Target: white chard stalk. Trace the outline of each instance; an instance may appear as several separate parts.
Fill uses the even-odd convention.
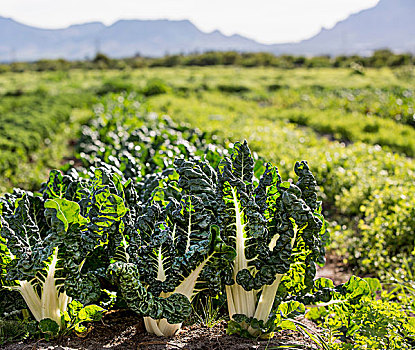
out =
[[[56,267],[58,260],[57,256],[59,251],[55,249],[51,262],[48,266],[47,271],[47,275],[45,279],[41,284],[41,295],[39,296],[35,286],[40,283],[36,280],[30,281],[18,281],[19,285],[13,288],[14,289],[20,292],[30,310],[37,321],[48,318],[54,321],[62,328],[61,316],[67,309],[68,304],[71,302],[71,298],[66,295],[66,292],[60,293],[57,284],[57,280],[55,277]]]
[[[172,294],[175,293],[183,294],[185,296],[191,301],[194,295],[195,286],[201,272],[206,264],[210,259],[212,255],[211,255],[200,264],[196,269],[191,272],[189,276],[185,278],[179,286],[171,293],[163,293],[159,296],[166,298]],[[166,319],[162,319],[156,320],[149,317],[144,317],[144,321],[145,327],[147,332],[160,336],[170,337],[174,335],[181,327],[183,323],[176,324],[172,324],[168,323]],[[160,267],[162,270],[162,264],[159,264],[158,276],[164,276],[164,272],[160,271]]]
[[[226,291],[230,316],[232,318],[234,314],[243,314],[249,317],[254,317],[256,293],[253,291],[246,291],[239,285],[236,283],[231,286],[226,286]],[[239,204],[236,193],[236,189],[232,188],[233,202],[234,202],[236,234],[235,240],[236,242],[236,258],[234,262],[233,277],[236,281],[236,276],[239,271],[248,268],[248,262],[245,255],[245,245],[246,241],[245,228],[246,224],[242,223],[242,216],[244,214],[240,211]]]
[[[234,314],[242,314],[250,318],[255,318],[260,321],[267,322],[283,275],[277,274],[272,285],[267,285],[258,290],[247,291],[237,283],[230,286],[226,286],[226,291],[229,315],[232,319]],[[235,239],[237,256],[234,262],[233,273],[233,277],[235,281],[238,272],[244,269],[248,269],[248,261],[245,256],[246,238],[245,228],[246,224],[243,223],[243,214],[240,210],[235,188],[232,188],[233,201],[234,203],[235,217],[236,235]],[[274,248],[280,235],[275,235],[272,239],[269,246],[270,251]],[[254,336],[258,336],[260,331],[248,326],[249,333]],[[295,233],[290,245],[294,246],[297,232],[296,224],[294,228]],[[261,291],[261,295],[257,303],[257,296]]]

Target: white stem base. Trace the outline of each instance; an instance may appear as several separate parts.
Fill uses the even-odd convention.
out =
[[[154,334],[158,336],[171,337],[175,335],[177,331],[181,328],[182,324],[183,323],[177,324],[169,324],[166,319],[155,320],[149,317],[144,317],[144,322],[146,330],[149,333]]]
[[[204,267],[213,255],[210,255],[192,271],[172,293],[161,293],[160,297],[166,298],[170,295],[174,293],[182,294],[187,297],[190,301],[192,300],[195,287],[198,278]],[[159,336],[172,337],[181,327],[183,323],[176,324],[172,324],[168,323],[166,319],[155,320],[149,317],[144,317],[144,322],[147,332]]]
[[[271,311],[279,285],[283,276],[279,274],[276,278],[272,285],[267,285],[263,288],[261,296],[258,302],[254,316],[257,320],[261,320],[265,323],[268,319]],[[259,331],[249,326],[248,330],[251,335],[256,336],[260,335]]]
[[[71,298],[66,295],[66,292],[60,294],[56,284],[55,272],[58,260],[57,256],[59,251],[56,249],[53,255],[44,281],[41,287],[41,295],[39,296],[36,290],[35,285],[27,281],[19,281],[19,286],[15,287],[14,289],[20,292],[30,310],[37,321],[48,318],[54,321],[62,328],[61,316],[67,309],[68,304],[71,302]]]

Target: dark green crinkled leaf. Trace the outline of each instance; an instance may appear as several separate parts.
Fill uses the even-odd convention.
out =
[[[324,246],[327,239],[326,227],[321,211],[321,203],[317,201],[317,187],[316,182],[306,162],[296,162],[295,171],[298,176],[297,184],[282,181],[277,168],[269,164],[257,166],[246,142],[236,143],[231,156],[222,159],[216,171],[211,168],[207,162],[181,159],[175,161],[176,170],[180,176],[178,184],[184,194],[200,198],[204,206],[212,212],[210,225],[218,225],[224,243],[234,249],[238,255],[233,266],[229,264],[224,266],[222,280],[228,285],[238,284],[246,291],[259,291],[266,286],[272,285],[278,276],[283,276],[275,302],[275,306],[290,295],[305,294],[313,288],[313,282],[316,272],[316,264],[324,264]],[[250,322],[260,322],[249,316]]]
[[[53,252],[57,251],[58,267],[55,277],[61,279],[69,295],[82,301],[88,303],[98,299],[100,295],[100,283],[96,276],[100,272],[91,270],[85,260],[99,247],[106,245],[109,235],[120,222],[127,211],[124,204],[124,185],[118,176],[110,173],[103,169],[96,169],[94,178],[90,180],[81,180],[71,176],[63,175],[57,171],[52,171],[48,181],[42,188],[41,193],[35,195],[29,192],[22,191],[3,197],[0,202],[2,207],[0,218],[1,222],[0,235],[2,239],[0,247],[8,250],[13,258],[6,261],[2,258],[2,269],[7,272],[1,278],[12,284],[17,280],[28,281],[44,273]]]
[[[166,318],[170,324],[182,323],[190,314],[192,310],[190,302],[186,297],[180,294],[172,294],[169,298],[164,298],[152,295],[143,285],[140,281],[140,277],[136,265],[129,263],[118,262],[111,264],[108,270],[108,274],[112,281],[119,286],[123,297],[130,309],[144,316],[148,316],[154,319]]]
[[[59,332],[60,328],[58,324],[54,321],[48,318],[44,319],[42,319],[39,323],[39,328],[41,332],[45,334],[46,338],[49,339],[57,336]]]

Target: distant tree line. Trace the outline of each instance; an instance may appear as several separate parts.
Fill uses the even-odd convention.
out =
[[[0,64],[0,73],[4,72],[43,71],[55,71],[75,69],[115,69],[122,70],[128,68],[161,67],[192,66],[214,66],[218,65],[248,67],[273,67],[289,69],[298,68],[350,67],[357,69],[368,67],[378,68],[383,67],[394,67],[415,65],[415,56],[409,53],[401,54],[396,54],[389,50],[385,49],[375,51],[372,56],[346,55],[334,57],[326,55],[312,57],[288,55],[276,55],[264,52],[256,53],[242,53],[234,51],[211,51],[202,53],[167,55],[160,58],[143,57],[138,54],[133,57],[121,59],[113,59],[99,52],[92,60],[69,61],[62,59],[44,59],[33,62],[16,62],[8,64]]]

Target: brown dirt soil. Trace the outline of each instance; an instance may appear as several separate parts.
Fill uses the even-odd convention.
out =
[[[172,338],[163,338],[152,335],[145,332],[141,318],[128,311],[113,311],[105,315],[102,322],[93,324],[88,334],[83,338],[72,335],[64,337],[52,342],[47,342],[43,340],[16,343],[7,345],[1,349],[6,350],[96,350],[100,349],[123,350],[157,350],[161,349],[172,350],[197,350],[224,349],[228,350],[257,349],[271,349],[275,346],[281,345],[294,344],[309,348],[316,348],[308,338],[299,332],[289,331],[280,332],[270,340],[245,339],[235,336],[227,335],[225,330],[226,322],[222,322],[211,328],[198,325],[185,327]],[[308,320],[301,321],[317,331],[314,325]]]
[[[332,254],[328,254],[326,259],[326,263],[324,267],[320,268],[318,266],[317,271],[316,278],[323,277],[333,280],[334,284],[336,285],[344,283],[348,281],[352,274],[352,273],[347,267],[344,262],[342,257]]]
[[[226,335],[226,322],[222,322],[211,328],[198,325],[184,327],[173,338],[162,338],[146,333],[144,327],[142,318],[131,312],[124,310],[120,311],[112,311],[106,314],[101,322],[92,324],[88,333],[83,338],[72,334],[52,342],[47,342],[43,340],[14,343],[2,347],[3,350],[108,350],[205,350],[216,349],[220,350],[271,349],[276,346],[292,344],[306,348],[317,348],[309,338],[298,332],[286,331],[278,333],[270,340],[264,340],[246,339],[235,336]],[[324,277],[332,279],[336,285],[347,281],[351,274],[346,268],[341,258],[334,255],[328,255],[326,266],[317,270],[317,277]],[[305,319],[300,320],[316,332],[320,331],[312,322]]]

